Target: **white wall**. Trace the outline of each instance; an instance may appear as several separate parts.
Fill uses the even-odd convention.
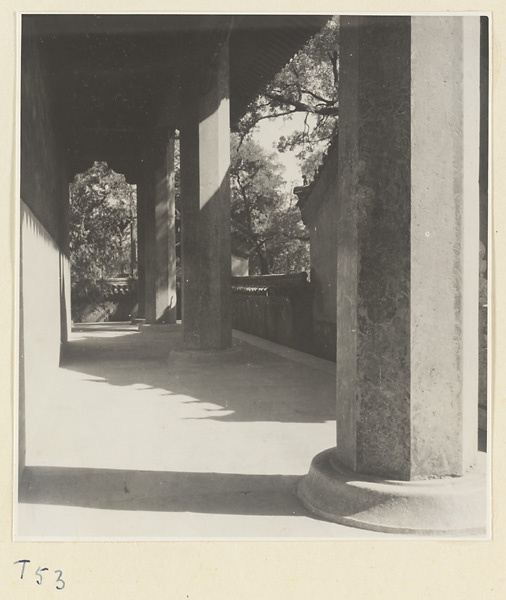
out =
[[[28,207],[21,201],[20,221],[21,228],[20,301],[20,324],[21,328],[20,357],[20,441],[22,447],[26,435],[26,465],[36,464],[36,457],[31,453],[30,442],[38,423],[37,414],[42,410],[50,393],[56,370],[60,361],[61,348],[70,327],[70,266],[68,258],[61,252],[54,241]],[[20,461],[23,462],[21,446],[20,451]],[[24,423],[26,431],[21,431]]]

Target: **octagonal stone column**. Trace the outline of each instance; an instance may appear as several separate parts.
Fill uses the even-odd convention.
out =
[[[162,324],[172,324],[176,322],[176,288],[175,211],[174,148],[174,132],[166,130],[155,132],[150,141],[150,147],[145,160],[145,175],[143,193],[144,206],[145,252],[144,262],[145,266],[145,325]],[[146,328],[142,325],[141,330]]]
[[[478,164],[479,138],[479,17],[347,17],[342,20],[340,60],[340,110],[337,259],[337,446],[317,456],[298,490],[302,500],[312,511],[338,522],[382,531],[465,534],[485,531],[486,489],[477,454],[479,216]]]
[[[229,61],[228,40],[216,48],[211,61],[208,57],[199,56],[197,40],[194,44],[188,44],[185,51],[188,61],[183,84],[183,102],[184,120],[181,127],[181,191],[182,307],[183,339],[186,350],[207,351],[230,349],[232,343],[231,314],[231,253],[230,230],[230,122],[229,99]]]
[[[137,286],[137,300],[138,304],[137,315],[135,319],[133,319],[132,323],[143,321],[145,316],[145,208],[143,172],[142,168],[138,166],[138,173],[136,181],[137,190],[136,194],[137,198],[137,268],[138,275]]]

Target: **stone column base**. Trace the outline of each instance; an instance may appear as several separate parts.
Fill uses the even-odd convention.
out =
[[[346,468],[336,460],[335,449],[331,448],[319,454],[313,459],[309,472],[300,482],[297,493],[300,500],[310,511],[323,518],[344,525],[381,532],[418,535],[442,535],[454,537],[477,535],[485,536],[487,532],[487,485],[484,464],[476,466],[472,472],[461,477],[416,481],[395,481],[358,474]]]
[[[171,350],[169,356],[169,364],[186,365],[190,364],[199,365],[216,365],[236,363],[243,361],[243,354],[241,348],[233,347],[233,348],[221,350],[197,350],[185,349]]]

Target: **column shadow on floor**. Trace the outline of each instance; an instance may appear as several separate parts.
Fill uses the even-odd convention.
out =
[[[301,476],[215,473],[169,472],[51,467],[25,467],[20,480],[19,491],[19,503],[69,506],[98,509],[136,511],[190,512],[197,513],[238,515],[287,516],[309,516],[296,496],[296,488]]]
[[[234,345],[241,349],[241,360],[234,364],[201,365],[169,365],[169,354],[171,349],[178,349],[182,341],[179,333],[159,337],[144,333],[134,333],[122,334],[122,327],[118,326],[110,331],[115,332],[114,337],[93,336],[75,340],[68,344],[62,368],[103,380],[107,386],[127,386],[140,385],[166,391],[168,395],[177,394],[188,396],[199,402],[217,407],[203,407],[201,419],[210,419],[229,422],[260,422],[273,421],[285,423],[322,423],[335,420],[335,377],[331,375],[260,349],[242,341],[235,340]],[[104,332],[105,327],[97,327],[97,331]],[[87,328],[88,333],[94,330]]]

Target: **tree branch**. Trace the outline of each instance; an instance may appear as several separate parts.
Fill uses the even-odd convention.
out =
[[[304,88],[301,88],[301,92],[309,95],[313,97],[314,99],[319,100],[325,104],[327,106],[334,106],[336,102],[336,100],[330,100],[323,97],[316,93],[311,91]]]
[[[334,106],[312,106],[306,103],[290,98],[275,94],[266,93],[265,95],[275,101],[282,106],[293,106],[294,110],[291,112],[308,112],[324,116],[325,115],[338,115],[338,108]]]
[[[253,231],[252,223],[251,210],[249,203],[249,199],[247,197],[246,191],[241,182],[240,177],[238,172],[235,177],[241,194],[242,195],[246,210],[246,215],[248,226],[250,231]]]
[[[327,53],[328,56],[332,65],[333,74],[334,80],[334,85],[337,89],[338,85],[339,77],[337,65],[338,57],[338,53],[337,51],[333,51]]]

